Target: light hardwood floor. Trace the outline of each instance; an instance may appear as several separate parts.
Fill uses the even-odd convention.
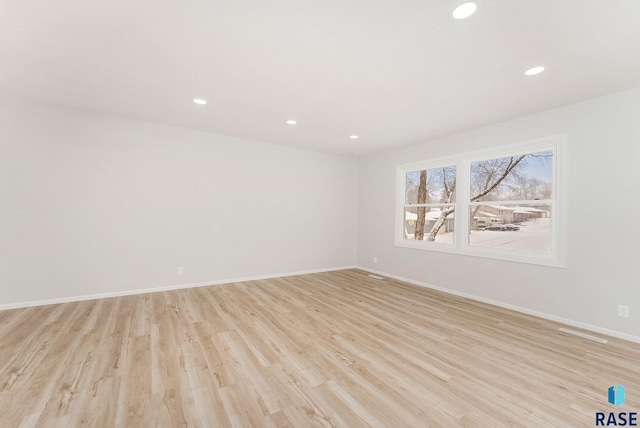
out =
[[[617,410],[607,402],[607,388],[617,382],[627,387],[627,402],[616,411],[640,411],[640,345],[612,338],[607,345],[558,332],[559,324],[393,280],[375,280],[358,270],[342,271],[14,310],[0,312],[0,426],[94,427],[127,427],[326,426],[449,427],[552,426],[556,427],[595,426],[595,413]]]

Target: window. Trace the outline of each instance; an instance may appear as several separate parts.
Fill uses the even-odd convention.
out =
[[[440,167],[405,172],[404,234],[404,239],[421,241],[425,240],[453,244],[456,174],[456,166],[447,165]],[[432,230],[434,236],[429,236]]]
[[[397,168],[398,194],[396,226],[396,245],[407,247],[555,266],[564,266],[561,220],[561,150],[565,143],[565,136],[556,136],[447,158],[402,165]]]

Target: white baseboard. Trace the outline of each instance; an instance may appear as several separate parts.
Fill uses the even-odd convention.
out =
[[[336,267],[285,273],[262,275],[258,276],[235,278],[186,284],[182,284],[160,287],[95,294],[79,296],[72,296],[68,297],[43,300],[22,302],[7,304],[0,304],[0,310],[16,309],[37,306],[75,302],[108,298],[150,293],[207,286],[219,285],[229,283],[268,279],[300,275],[343,270],[356,268],[356,266],[344,266],[342,267]]]
[[[346,266],[284,273],[235,278],[187,284],[180,284],[168,286],[115,292],[32,301],[4,304],[0,304],[0,310],[4,310],[92,300],[133,295],[198,287],[219,285],[229,283],[250,281],[309,274],[352,269],[358,269],[383,276],[454,295],[508,309],[590,331],[603,334],[637,343],[640,343],[640,337],[569,319],[490,299],[441,287],[404,277],[360,266]]]
[[[357,268],[374,274],[384,276],[428,288],[465,298],[512,310],[526,314],[553,321],[590,331],[603,334],[636,343],[640,343],[640,337],[573,320],[553,315],[498,301],[437,286],[427,283],[396,275],[360,266],[357,266]]]

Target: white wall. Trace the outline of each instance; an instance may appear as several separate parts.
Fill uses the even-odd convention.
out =
[[[574,321],[598,328],[640,338],[640,120],[640,87],[562,108],[529,116],[362,159],[360,164],[357,257],[360,266],[463,293]],[[400,164],[552,135],[568,132],[568,210],[567,257],[568,267],[564,269],[394,247],[395,166]],[[624,319],[617,316],[617,304],[630,305],[630,319]],[[378,263],[373,265],[373,256],[378,256]]]
[[[0,99],[0,308],[28,302],[223,280],[322,269],[353,265],[355,260],[357,161],[340,157],[169,126],[89,113],[4,97]],[[184,276],[177,276],[177,266],[184,266]]]
[[[609,330],[640,338],[640,282],[637,265],[640,258],[640,195],[640,88],[361,159],[359,164],[354,160],[264,143],[0,97],[0,308],[38,301],[232,279],[347,266],[355,262],[357,216],[357,264],[364,267]],[[561,133],[569,133],[567,268],[563,269],[394,247],[395,166],[399,164]],[[619,302],[632,307],[629,320],[616,316]],[[185,266],[185,276],[176,276],[177,266]],[[605,226],[602,234],[595,226]]]

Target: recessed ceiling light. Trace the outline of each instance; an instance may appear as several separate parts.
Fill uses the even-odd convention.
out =
[[[297,122],[294,120],[288,120],[285,122],[289,125],[295,125]]]
[[[358,135],[352,135],[348,138],[353,139],[357,139],[359,138]]]
[[[475,13],[477,9],[477,4],[473,2],[466,2],[457,6],[453,11],[451,17],[456,20],[461,20],[465,19],[469,17]]]
[[[545,70],[545,67],[541,66],[537,66],[529,69],[524,72],[525,75],[527,76],[531,76],[536,75],[540,73]]]
[[[207,104],[207,101],[203,99],[202,99],[197,98],[193,99],[193,102],[200,105],[204,105]]]

